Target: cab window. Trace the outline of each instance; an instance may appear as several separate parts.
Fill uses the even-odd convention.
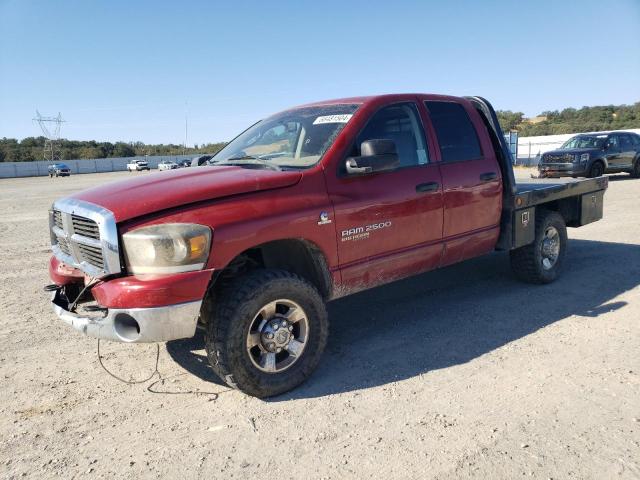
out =
[[[608,150],[614,152],[619,152],[620,150],[620,141],[618,136],[616,135],[611,135],[608,140],[606,145],[607,149]]]
[[[632,136],[624,134],[626,135],[621,135],[621,147],[623,152],[629,151],[634,149],[631,137]]]
[[[360,155],[360,145],[365,141],[375,139],[385,139],[394,141],[401,168],[425,164],[429,162],[424,133],[416,105],[410,101],[385,107],[376,112],[358,136],[352,153],[355,157]]]
[[[436,132],[443,162],[453,162],[477,159],[482,157],[482,152],[476,131],[464,107],[458,103],[443,101],[426,101],[425,104],[429,112],[431,121]]]

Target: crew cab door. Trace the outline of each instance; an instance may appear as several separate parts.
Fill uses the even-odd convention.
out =
[[[371,117],[355,139],[349,157],[342,161],[336,178],[328,181],[328,191],[334,206],[339,260],[345,293],[370,287],[437,267],[440,262],[443,214],[441,179],[438,166],[431,160],[419,112],[415,102],[400,102],[381,107]],[[399,165],[392,170],[360,174],[347,173],[346,163],[349,158],[359,158],[361,145],[368,140],[391,140],[395,144]]]
[[[636,156],[635,146],[632,140],[631,135],[627,134],[620,134],[619,136],[621,140],[620,142],[621,150],[621,167],[626,168],[632,168],[634,160]]]
[[[621,140],[619,136],[614,134],[609,136],[605,145],[605,153],[608,166],[611,169],[618,169],[624,167],[624,161],[622,153],[621,144]]]
[[[494,249],[499,233],[499,228],[502,206],[502,182],[501,171],[484,125],[478,113],[471,107],[467,108],[461,103],[453,101],[434,101],[426,100],[425,104],[438,141],[440,153],[440,169],[442,178],[444,207],[443,232],[444,251],[442,265],[446,265],[486,253]]]

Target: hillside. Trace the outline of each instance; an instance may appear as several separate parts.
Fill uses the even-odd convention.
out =
[[[201,145],[184,149],[182,145],[170,144],[164,144],[150,145],[139,142],[128,143],[120,142],[113,143],[109,142],[81,141],[62,139],[56,142],[56,157],[61,160],[82,159],[91,159],[153,155],[174,155],[208,153],[215,153],[223,147],[226,143],[214,143]],[[15,139],[5,138],[0,138],[0,162],[28,161],[43,160],[43,150],[45,142],[45,137],[28,137],[20,141]]]
[[[579,109],[567,108],[560,111],[556,110],[543,112],[530,120],[525,118],[523,112],[501,111],[496,112],[504,131],[517,130],[522,137],[596,131],[636,128],[640,128],[640,101],[632,105],[618,105],[583,107]]]

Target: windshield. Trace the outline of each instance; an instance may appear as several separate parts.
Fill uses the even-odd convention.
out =
[[[268,168],[308,168],[316,164],[331,145],[357,109],[359,105],[351,104],[328,105],[296,108],[272,116],[255,124],[233,140],[212,158],[211,163],[215,165],[233,164],[262,165]]]
[[[566,142],[562,145],[561,149],[593,148],[601,149],[603,146],[606,139],[606,135],[597,135],[599,136],[592,135],[588,136],[579,136],[573,137]]]

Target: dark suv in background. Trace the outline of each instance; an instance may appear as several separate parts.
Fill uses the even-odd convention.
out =
[[[56,163],[54,164],[48,165],[47,169],[49,177],[70,176],[70,169],[66,164],[62,163]]]
[[[636,178],[640,178],[640,135],[628,132],[612,132],[600,134],[582,134],[574,136],[558,149],[544,153],[538,166],[541,177],[580,176],[597,177],[607,173],[628,172]]]

